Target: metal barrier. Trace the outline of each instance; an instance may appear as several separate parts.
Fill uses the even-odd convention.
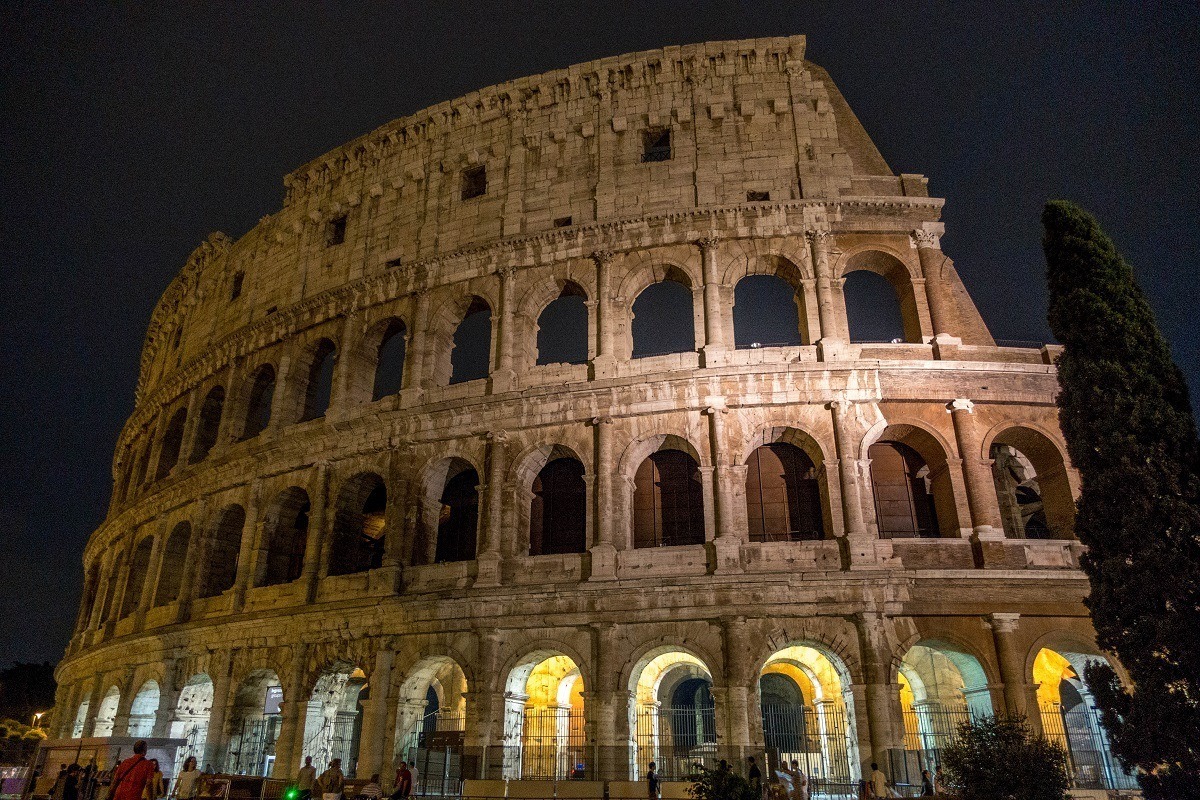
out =
[[[1138,789],[1136,776],[1124,771],[1113,756],[1097,709],[1081,705],[1066,711],[1059,703],[1042,706],[1041,717],[1044,735],[1050,741],[1059,745],[1066,753],[1075,789]]]

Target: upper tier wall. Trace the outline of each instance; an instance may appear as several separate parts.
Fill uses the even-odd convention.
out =
[[[672,47],[600,60],[494,86],[399,119],[298,169],[286,178],[286,204],[237,241],[217,233],[197,249],[154,311],[143,354],[139,398],[178,367],[237,330],[314,295],[384,270],[412,271],[417,262],[511,238],[662,213],[744,204],[751,196],[779,201],[871,196],[927,195],[924,178],[895,177],[823,69],[803,60],[805,37],[797,36]],[[649,129],[670,129],[670,158],[644,162],[645,135]],[[480,166],[486,174],[486,192],[464,200],[464,172]],[[344,233],[333,230],[344,219]]]

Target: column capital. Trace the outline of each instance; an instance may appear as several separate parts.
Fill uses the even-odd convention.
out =
[[[498,445],[502,445],[506,444],[509,438],[507,431],[501,430],[491,431],[486,432],[485,437],[489,442]]]
[[[615,256],[614,251],[605,249],[598,249],[590,252],[590,258],[598,265],[605,265],[611,263]]]
[[[497,269],[494,274],[502,279],[506,281],[511,279],[515,275],[517,268],[511,265],[506,265]]]
[[[947,404],[947,411],[952,414],[955,412],[964,411],[967,413],[973,413],[974,404],[971,400],[964,398],[957,398]]]
[[[706,253],[711,251],[717,247],[721,241],[722,237],[715,233],[709,233],[695,240],[695,243],[702,252]]]
[[[918,229],[911,232],[910,236],[915,247],[919,248],[936,249],[940,249],[940,240],[938,234],[932,231]]]
[[[808,241],[813,244],[831,244],[834,235],[830,229],[814,229],[805,231],[805,236]]]
[[[987,616],[987,621],[994,631],[998,633],[1012,633],[1016,631],[1019,623],[1020,614],[1009,612],[993,612]]]
[[[590,424],[594,427],[597,427],[601,425],[610,425],[614,422],[611,416],[604,416],[600,417],[594,417],[590,420]]]

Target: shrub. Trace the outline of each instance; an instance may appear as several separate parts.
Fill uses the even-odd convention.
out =
[[[960,725],[958,739],[943,751],[941,762],[945,772],[945,784],[955,797],[965,800],[1064,800],[1070,781],[1066,755],[1060,747],[1033,733],[1024,719],[1020,717],[1007,719],[987,718],[979,721]]]

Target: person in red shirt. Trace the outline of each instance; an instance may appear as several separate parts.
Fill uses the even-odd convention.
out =
[[[413,792],[413,788],[412,775],[409,769],[406,761],[403,761],[396,774],[394,790],[389,800],[403,800],[412,796]]]
[[[109,794],[110,800],[141,800],[146,785],[154,772],[154,763],[145,757],[147,745],[143,739],[134,744],[133,751],[134,755],[120,763],[114,772]]]

